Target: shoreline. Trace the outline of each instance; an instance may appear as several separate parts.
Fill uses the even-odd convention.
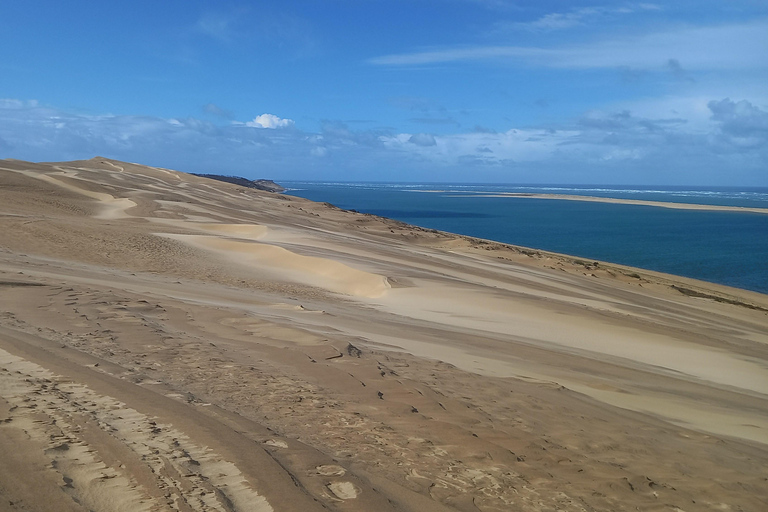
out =
[[[557,200],[595,202],[614,204],[624,204],[684,210],[711,211],[724,211],[736,213],[745,213],[768,214],[768,208],[755,208],[731,206],[709,205],[596,197],[575,195],[552,194],[511,193],[487,194],[483,193],[471,194],[446,190],[413,190],[412,192],[431,193],[445,193],[452,197],[490,197]],[[733,284],[708,280],[703,277],[681,275],[667,270],[643,267],[598,256],[584,256],[537,247],[517,244],[491,238],[484,238],[462,233],[457,233],[443,229],[436,229],[447,235],[472,238],[493,244],[499,244],[517,249],[523,252],[535,252],[548,253],[574,261],[600,261],[607,265],[626,268],[633,272],[637,271],[666,276],[665,279],[671,282],[676,279],[689,280],[700,283],[698,287],[703,288],[707,286],[720,287],[740,292],[752,293],[768,297],[768,289],[763,290],[743,287]],[[412,219],[408,222],[397,219],[359,211],[355,209],[346,209],[333,205],[334,207],[344,211],[373,216],[425,230],[436,230],[433,226],[417,224]],[[286,196],[307,199],[300,195],[286,193]]]
[[[458,237],[474,241],[487,250],[494,250],[492,246],[498,246],[530,257],[549,258],[563,261],[578,267],[583,267],[585,271],[597,269],[609,270],[640,281],[661,283],[685,295],[693,297],[706,298],[720,302],[728,303],[768,312],[768,293],[687,276],[610,261],[512,244],[500,241],[440,231],[446,235]],[[745,302],[738,299],[744,295],[751,296],[753,302]],[[429,229],[420,226],[412,225],[420,229]],[[762,301],[762,305],[756,305]]]
[[[724,211],[746,213],[768,214],[768,208],[711,205],[665,201],[638,200],[593,196],[586,196],[570,194],[512,193],[484,193],[470,194],[463,192],[455,192],[444,190],[425,190],[416,192],[433,193],[448,193],[455,197],[507,198],[562,200],[592,202],[646,206],[686,210],[713,211]]]

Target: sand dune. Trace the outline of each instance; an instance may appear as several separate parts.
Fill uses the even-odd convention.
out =
[[[23,172],[27,175],[53,184],[64,189],[77,193],[96,200],[101,206],[100,212],[94,216],[100,219],[116,219],[128,217],[126,210],[137,205],[135,202],[127,198],[116,198],[109,194],[88,189],[76,185],[78,172],[70,170],[63,170],[58,173],[64,178],[70,179],[67,182],[51,174],[45,174],[30,172]]]
[[[232,263],[269,272],[273,277],[278,276],[288,281],[319,287],[334,292],[361,297],[378,297],[384,294],[389,288],[386,278],[356,269],[331,259],[300,255],[281,247],[262,243],[257,244],[210,236],[169,234],[162,235],[196,247],[215,251],[224,258],[229,259]]]
[[[44,164],[0,160],[0,464],[0,510],[343,510],[400,511],[765,510],[768,502],[768,296],[600,262],[586,264],[572,258],[417,228],[388,220],[157,168],[97,158],[85,161]]]

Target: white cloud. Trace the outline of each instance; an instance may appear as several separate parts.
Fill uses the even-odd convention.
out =
[[[256,117],[253,121],[247,122],[245,124],[246,126],[253,127],[270,129],[285,128],[294,126],[294,121],[290,119],[283,119],[272,114],[265,113]]]
[[[402,54],[387,55],[370,59],[369,63],[377,65],[394,66],[409,66],[464,61],[542,58],[553,52],[540,48],[507,46],[475,46],[473,47],[459,47]]]
[[[622,38],[562,50],[555,58],[553,64],[558,67],[590,68],[611,67],[626,65],[646,69],[667,66],[671,58],[689,70],[709,70],[768,69],[768,59],[764,58],[768,51],[768,20],[760,22],[712,27],[695,27],[672,30]]]
[[[38,106],[38,100],[32,100],[6,99],[0,98],[0,109],[13,109],[34,108]]]
[[[234,32],[232,26],[234,19],[233,15],[219,13],[209,12],[202,15],[198,20],[195,26],[195,30],[200,33],[223,42],[228,43],[232,41]]]
[[[234,115],[228,110],[224,109],[217,105],[213,103],[208,103],[202,107],[203,111],[208,114],[218,117],[226,119],[231,119]]]
[[[228,20],[220,19],[222,18],[216,19],[210,17],[206,17],[198,21],[197,27],[202,32],[213,37],[224,39],[227,39]]]
[[[315,146],[310,150],[310,154],[313,156],[319,157],[323,157],[327,155],[328,151],[326,147],[320,146]]]
[[[495,31],[522,30],[534,32],[548,32],[586,25],[623,15],[628,15],[640,11],[659,10],[658,6],[647,4],[627,5],[620,7],[585,7],[564,12],[548,13],[533,21],[525,22],[499,23]]]
[[[520,46],[466,46],[382,56],[369,60],[371,64],[386,66],[409,66],[442,63],[472,61],[521,62],[531,65],[558,68],[616,68],[624,66],[646,69],[667,69],[671,58],[688,70],[751,70],[768,68],[768,19],[755,22],[707,27],[691,27],[620,37],[607,38],[587,44],[565,44],[551,48]]]

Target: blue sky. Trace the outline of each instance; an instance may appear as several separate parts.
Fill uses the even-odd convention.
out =
[[[317,0],[244,2],[187,0],[90,2],[30,0],[0,3],[0,158],[57,161],[101,156],[192,172],[208,172],[278,180],[441,181],[544,183],[768,186],[768,4],[764,0],[639,2],[463,0]]]

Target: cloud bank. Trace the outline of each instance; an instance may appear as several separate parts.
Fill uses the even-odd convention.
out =
[[[340,121],[325,121],[317,132],[298,129],[293,121],[265,113],[246,123],[216,124],[198,119],[166,119],[148,116],[87,115],[16,99],[0,100],[0,157],[39,161],[54,161],[89,158],[98,155],[192,172],[211,172],[278,179],[368,179],[372,176],[386,176],[389,180],[554,183],[657,184],[734,184],[768,186],[768,111],[749,101],[722,98],[699,102],[707,114],[695,120],[677,116],[658,117],[644,116],[627,109],[612,111],[590,111],[559,126],[513,127],[505,131],[476,130],[458,134],[401,133],[385,130],[353,130]]]

